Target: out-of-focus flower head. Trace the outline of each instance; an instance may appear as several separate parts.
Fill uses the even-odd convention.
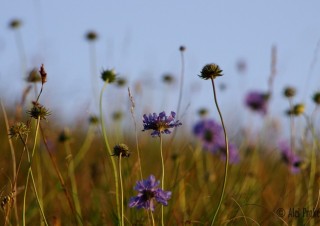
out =
[[[295,155],[292,150],[290,146],[287,141],[283,141],[279,143],[279,149],[281,153],[281,157],[283,161],[289,168],[291,172],[295,174],[296,173],[300,172],[300,168],[302,164],[302,161],[299,156]]]
[[[164,191],[160,188],[158,187],[160,183],[161,182],[157,181],[153,175],[150,175],[148,179],[140,181],[137,182],[135,187],[134,188],[134,189],[139,192],[137,196],[131,198],[129,202],[129,207],[133,208],[134,206],[138,209],[144,208],[145,209],[149,210],[154,211],[155,207],[155,202],[157,202],[165,206],[167,206],[172,193],[169,191]]]
[[[260,113],[263,115],[264,115],[267,113],[267,109],[269,97],[269,94],[258,91],[251,91],[246,95],[245,102],[246,106],[253,111]]]
[[[204,149],[209,150],[209,151],[214,149],[217,144],[223,140],[222,130],[223,132],[222,126],[215,121],[211,119],[203,119],[194,125],[193,130],[194,135],[201,141]]]

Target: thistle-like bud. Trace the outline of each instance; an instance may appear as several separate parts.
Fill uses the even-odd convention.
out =
[[[184,52],[186,49],[186,47],[182,45],[179,47],[179,51],[182,52]]]
[[[86,38],[88,41],[95,41],[98,37],[97,33],[93,31],[89,31],[88,33],[87,31]]]
[[[26,112],[30,115],[30,117],[37,119],[39,118],[41,121],[42,119],[46,120],[46,117],[50,115],[51,113],[42,105],[37,102],[33,102],[33,107],[31,108],[32,109]]]
[[[313,98],[314,103],[318,105],[320,105],[320,92],[318,92],[314,94],[312,100]]]
[[[41,78],[42,84],[46,83],[47,81],[47,74],[44,68],[44,65],[42,64],[39,71]]]
[[[11,126],[9,130],[9,134],[8,134],[10,138],[18,138],[24,136],[22,135],[26,135],[30,132],[27,126],[22,122],[18,122],[16,123],[12,126]]]
[[[128,157],[130,156],[130,152],[128,146],[124,144],[118,144],[116,145],[115,145],[113,149],[113,153],[112,156],[123,157]]]
[[[217,64],[211,63],[213,64],[208,64],[204,66],[199,77],[206,80],[210,79],[214,79],[218,76],[222,76],[223,74],[222,75],[222,70],[220,68]]]
[[[10,28],[15,29],[19,28],[21,25],[22,24],[20,20],[18,19],[14,19],[10,21],[9,26]]]
[[[295,88],[291,87],[286,87],[283,92],[283,95],[288,98],[294,97],[296,93],[296,92]]]
[[[41,78],[39,73],[35,67],[34,69],[32,69],[29,73],[28,77],[26,79],[27,82],[32,83],[36,83],[41,81]]]
[[[117,74],[115,73],[114,69],[110,70],[104,70],[101,72],[101,76],[102,80],[108,83],[111,83],[115,81],[116,79]]]

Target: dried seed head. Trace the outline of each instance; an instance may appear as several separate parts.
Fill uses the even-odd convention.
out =
[[[36,83],[41,81],[41,78],[39,73],[37,69],[35,68],[33,69],[29,72],[28,78],[27,76],[26,80],[27,82],[32,83]]]
[[[19,28],[21,25],[22,24],[20,20],[18,19],[14,19],[10,21],[9,26],[10,28],[15,29]]]
[[[198,110],[198,115],[201,117],[203,117],[207,115],[208,113],[208,109],[204,108],[202,108]]]
[[[127,84],[127,80],[124,78],[118,78],[116,82],[118,87],[123,87]]]
[[[128,157],[130,156],[130,152],[128,146],[124,144],[118,144],[114,146],[113,151],[113,155],[111,156],[124,157]]]
[[[41,121],[42,119],[46,120],[46,117],[50,115],[51,113],[43,106],[37,102],[33,102],[33,107],[31,108],[32,109],[26,112],[30,115],[30,117],[37,119],[39,118]]]
[[[12,126],[10,127],[9,132],[9,137],[12,138],[18,138],[28,134],[29,132],[29,130],[27,126],[22,122],[18,122],[16,123]]]
[[[184,52],[186,49],[186,47],[182,45],[182,46],[179,47],[179,51]]]
[[[71,139],[71,135],[69,130],[68,129],[64,129],[60,134],[58,138],[58,141],[62,143],[69,141]]]
[[[222,70],[220,68],[217,64],[211,63],[213,64],[208,64],[204,66],[199,77],[206,80],[210,79],[214,79],[218,76],[222,76],[223,74],[222,75]]]
[[[41,78],[42,84],[46,83],[47,81],[47,74],[44,68],[44,65],[42,64],[39,71]]]
[[[89,41],[95,41],[98,37],[97,33],[93,31],[89,31],[86,35],[86,39]]]
[[[115,73],[114,69],[110,70],[104,70],[101,72],[101,76],[102,80],[108,83],[111,83],[115,81],[116,79],[117,74]]]
[[[112,116],[113,120],[118,121],[116,120],[120,120],[123,116],[123,113],[121,111],[117,111],[113,113]]]
[[[320,92],[318,92],[314,94],[312,100],[313,98],[314,103],[318,105],[320,105]]]
[[[165,73],[162,77],[163,82],[167,84],[172,84],[174,81],[174,76],[168,73],[166,75]]]
[[[295,96],[296,92],[295,88],[291,87],[287,87],[285,88],[283,93],[285,97],[290,98]]]
[[[95,125],[99,123],[99,118],[97,116],[91,115],[89,118],[89,122],[90,124],[94,124]]]

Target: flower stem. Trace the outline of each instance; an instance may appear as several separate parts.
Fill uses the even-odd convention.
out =
[[[109,144],[107,136],[106,128],[104,119],[103,115],[102,106],[102,99],[104,91],[108,83],[108,80],[106,80],[100,94],[100,101],[99,105],[100,111],[100,117],[101,127],[106,148],[111,159],[112,166],[114,174],[115,183],[115,187],[117,211],[118,220],[120,220],[120,210],[119,191],[119,186],[117,169],[116,164],[114,158],[111,157],[112,156],[112,153]]]
[[[121,154],[120,154],[118,159],[119,175],[120,184],[121,198],[121,225],[124,226],[124,208],[123,204],[124,200],[123,189],[122,177],[121,168]]]
[[[164,165],[163,150],[162,145],[163,147],[162,142],[163,144],[162,140],[162,136],[160,132],[160,148],[161,160],[162,168],[162,172],[161,187],[163,191],[164,189],[164,173],[165,175],[164,169]],[[161,222],[162,226],[164,226],[164,207],[162,204],[161,209]]]
[[[224,137],[226,146],[226,155],[225,172],[223,184],[222,190],[219,203],[215,213],[212,220],[211,225],[211,226],[214,225],[215,220],[220,209],[224,196],[226,185],[228,172],[229,158],[229,149],[227,133],[225,127],[222,115],[218,105],[215,88],[214,80],[215,79],[211,78],[213,91],[215,104],[217,108],[221,122],[223,129],[224,133]]]

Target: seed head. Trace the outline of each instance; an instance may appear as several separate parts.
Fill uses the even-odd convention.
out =
[[[101,76],[102,80],[108,83],[111,83],[115,81],[116,79],[117,74],[115,73],[114,69],[110,70],[104,70],[101,72]]]
[[[27,135],[29,132],[29,130],[27,126],[22,122],[18,122],[16,123],[12,126],[10,127],[9,132],[9,137],[12,138],[18,138],[24,135]]]
[[[41,81],[41,78],[39,73],[35,67],[34,69],[32,69],[29,73],[28,77],[26,79],[27,82],[32,83],[36,83]]]
[[[198,110],[198,115],[201,117],[203,117],[207,115],[208,113],[208,109],[204,108],[202,108]]]
[[[116,145],[115,145],[113,149],[113,153],[112,156],[123,157],[128,157],[130,156],[130,152],[128,146],[124,144],[118,144]]]
[[[315,104],[320,105],[320,92],[318,92],[313,95],[313,100]]]
[[[116,82],[116,83],[118,87],[122,87],[126,85],[127,84],[127,80],[124,78],[118,78]]]
[[[91,115],[89,118],[89,122],[90,124],[94,124],[94,125],[99,123],[99,118],[97,116]]]
[[[10,28],[15,29],[19,28],[21,25],[22,24],[20,20],[18,19],[14,19],[10,21],[9,26]]]
[[[182,45],[179,47],[179,51],[182,52],[184,52],[186,49],[186,47]]]
[[[168,74],[164,74],[162,77],[163,82],[167,84],[172,84],[174,81],[174,77],[170,74],[166,73]]]
[[[86,35],[86,39],[91,42],[91,41],[95,41],[98,37],[97,33],[93,31],[89,31]]]
[[[121,111],[117,111],[113,113],[112,116],[113,120],[118,121],[116,120],[120,120],[123,116],[123,113]]]
[[[71,139],[71,135],[69,130],[68,129],[64,129],[60,134],[58,138],[58,141],[62,143],[69,141]]]
[[[47,81],[47,74],[44,68],[44,65],[42,64],[39,71],[41,78],[42,84],[46,83]]]
[[[295,88],[291,87],[287,87],[285,88],[283,93],[285,97],[290,98],[295,96],[296,92]]]
[[[291,115],[298,116],[304,113],[305,109],[305,108],[304,104],[298,104],[294,105],[291,109],[287,110],[287,115]]]
[[[213,64],[208,64],[204,66],[199,77],[206,80],[210,79],[214,79],[218,76],[222,76],[223,74],[222,75],[222,70],[220,68],[217,64],[211,63]]]
[[[26,112],[30,115],[30,117],[37,119],[39,118],[41,121],[42,119],[46,120],[46,117],[50,115],[51,113],[42,105],[37,102],[33,102],[33,107],[31,108],[32,109]]]

